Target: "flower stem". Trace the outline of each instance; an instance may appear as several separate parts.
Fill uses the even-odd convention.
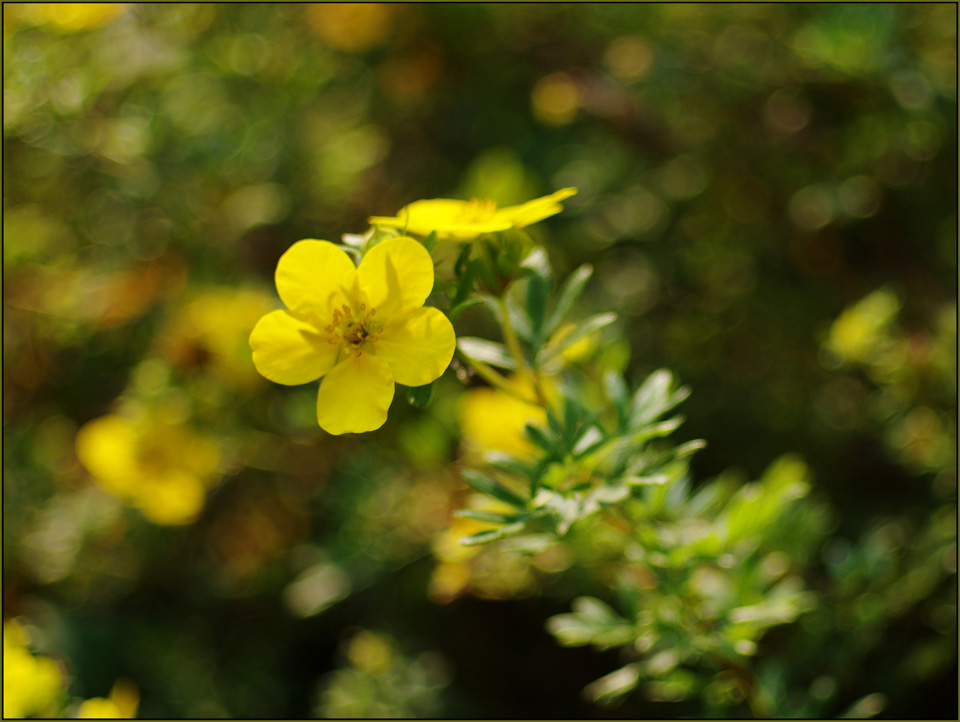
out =
[[[501,375],[488,365],[470,356],[458,347],[457,350],[469,366],[486,381],[496,388],[506,393],[512,397],[539,408],[541,405],[538,401],[528,398],[519,393],[509,386],[503,376]]]
[[[504,339],[509,350],[516,362],[518,373],[529,377],[537,397],[538,405],[547,408],[549,404],[541,383],[540,375],[529,366],[525,358],[515,331],[510,321],[506,295],[498,297],[498,302]]]

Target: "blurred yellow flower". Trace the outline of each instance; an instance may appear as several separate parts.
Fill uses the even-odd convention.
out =
[[[306,12],[307,27],[319,38],[327,44],[339,50],[354,53],[361,53],[383,44],[392,28],[398,8],[388,3],[312,3],[307,5]]]
[[[155,524],[170,525],[189,524],[196,520],[205,505],[206,486],[214,479],[221,457],[219,447],[213,439],[193,432],[181,424],[167,423],[156,417],[145,417],[134,421],[118,415],[107,415],[90,421],[79,430],[76,439],[76,449],[78,457],[102,490],[140,509],[146,518]]]
[[[563,211],[560,201],[577,193],[577,188],[564,188],[552,194],[518,205],[499,209],[494,201],[473,199],[469,201],[446,199],[421,200],[410,204],[401,209],[395,217],[383,217],[375,216],[368,219],[371,224],[399,229],[404,232],[425,236],[436,230],[438,239],[463,241],[470,240],[487,233],[525,227]]]
[[[77,718],[112,719],[131,719],[135,717],[139,701],[139,692],[134,684],[125,680],[118,680],[114,685],[108,698],[97,697],[86,700],[80,704],[77,714]]]
[[[232,386],[244,388],[258,377],[250,363],[248,341],[250,327],[273,307],[273,301],[266,293],[249,289],[218,288],[203,291],[178,311],[164,332],[162,343],[165,355],[180,367],[193,370],[209,370],[214,381],[223,381]]]
[[[81,3],[59,2],[57,3],[35,3],[11,4],[15,8],[20,19],[32,24],[49,25],[60,31],[69,33],[99,27],[110,23],[127,10],[127,3]]]
[[[394,394],[394,383],[420,387],[440,377],[451,361],[456,341],[452,325],[439,309],[422,306],[434,285],[434,268],[429,254],[419,242],[407,237],[395,237],[373,246],[357,268],[347,254],[332,243],[310,239],[297,242],[281,257],[276,270],[276,287],[287,308],[265,315],[254,328],[249,339],[255,367],[265,377],[279,384],[298,385],[323,377],[318,393],[317,412],[319,426],[331,434],[372,431],[384,425]]]
[[[22,627],[15,621],[5,622],[3,629],[3,718],[17,718],[46,713],[49,717],[55,712],[54,705],[62,693],[63,677],[59,666],[52,659],[40,655],[34,656],[28,649],[28,638]]]
[[[457,414],[465,442],[474,449],[481,451],[500,451],[523,457],[535,448],[525,437],[524,429],[527,424],[542,425],[546,423],[546,413],[543,408],[524,401],[502,390],[490,387],[479,387],[465,392],[460,399]],[[507,379],[507,384],[520,396],[535,401],[536,396],[532,383],[527,377],[514,376]]]

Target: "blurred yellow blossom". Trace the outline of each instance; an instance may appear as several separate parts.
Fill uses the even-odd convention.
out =
[[[535,447],[525,438],[524,429],[527,424],[542,425],[546,423],[546,413],[543,408],[523,400],[503,390],[490,387],[482,387],[469,390],[461,396],[457,413],[464,440],[471,447],[480,451],[500,451],[519,456],[529,453]],[[536,394],[532,383],[528,377],[518,375],[507,379],[507,385],[518,395],[535,403]]]
[[[77,714],[77,718],[112,719],[130,719],[135,717],[139,701],[139,692],[134,684],[126,680],[118,680],[114,685],[108,698],[97,697],[86,700],[80,704]]]
[[[76,440],[77,455],[102,490],[140,509],[148,520],[157,524],[170,525],[189,524],[196,520],[204,506],[206,489],[214,478],[221,458],[219,447],[213,439],[190,430],[182,424],[169,423],[157,417],[146,416],[133,420],[117,415],[108,415],[91,420],[79,430]]]
[[[434,285],[434,268],[429,254],[419,242],[407,237],[395,237],[373,246],[357,268],[346,252],[331,243],[310,239],[295,243],[279,260],[276,272],[277,289],[287,308],[265,315],[254,328],[249,338],[255,367],[265,377],[279,384],[298,385],[323,377],[318,394],[317,413],[319,426],[331,434],[373,431],[385,423],[396,383],[412,386],[425,385],[440,377],[451,361],[456,341],[452,325],[439,309],[422,306]]]
[[[306,9],[307,25],[313,33],[325,43],[339,50],[352,53],[361,53],[383,44],[393,26],[398,7],[388,3],[310,3]]]
[[[436,230],[439,239],[464,241],[473,239],[487,233],[525,227],[563,211],[560,201],[576,194],[577,188],[564,188],[550,195],[539,198],[520,205],[498,208],[496,202],[487,199],[466,201],[447,199],[437,199],[416,201],[402,208],[395,217],[374,216],[369,219],[370,224],[399,229],[404,232],[425,236]]]
[[[518,552],[511,552],[486,546],[465,546],[460,542],[464,537],[490,529],[492,524],[471,519],[453,518],[447,527],[433,539],[432,550],[437,563],[434,568],[428,587],[428,594],[435,602],[446,603],[468,592],[483,598],[494,599],[504,599],[522,595],[531,591],[536,583],[536,575],[529,556]],[[474,497],[472,508],[495,512],[515,511],[507,505],[487,497]]]
[[[31,24],[51,26],[59,31],[69,33],[96,28],[110,23],[126,11],[128,3],[82,3],[60,2],[58,3],[10,3],[16,11],[17,18]]]
[[[258,377],[250,363],[248,343],[249,329],[272,308],[273,302],[267,294],[256,290],[244,289],[218,288],[203,291],[176,313],[164,333],[162,344],[166,355],[182,368],[194,370],[210,369],[211,375],[235,387],[246,387]]]
[[[29,641],[25,631],[16,621],[4,622],[3,635],[3,718],[15,718],[37,715],[52,716],[55,711],[55,704],[61,695],[64,680],[59,665],[48,657],[32,654],[28,648]]]

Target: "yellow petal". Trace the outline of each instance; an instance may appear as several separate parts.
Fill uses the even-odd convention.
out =
[[[139,691],[136,685],[131,681],[124,679],[118,679],[111,690],[109,699],[115,704],[122,717],[131,719],[135,717],[139,702]]]
[[[79,707],[77,714],[77,718],[112,719],[122,719],[124,716],[117,706],[112,700],[98,697],[86,700]]]
[[[550,195],[533,200],[521,205],[505,208],[498,212],[498,217],[510,221],[515,227],[524,227],[561,212],[563,208],[558,202],[577,193],[577,188],[564,188]]]
[[[253,352],[253,361],[259,373],[274,382],[289,385],[303,384],[315,380],[328,371],[335,363],[339,345],[328,342],[328,335],[313,325],[284,310],[279,310],[270,313],[260,319],[250,335],[249,342]]]
[[[456,343],[454,329],[445,315],[436,308],[425,307],[397,316],[385,325],[381,335],[374,346],[378,357],[386,360],[390,366],[395,382],[409,386],[420,386],[431,382],[441,376],[451,361]]]
[[[326,241],[307,239],[295,243],[279,259],[275,276],[277,290],[286,307],[296,313],[303,314],[316,321],[321,328],[329,323],[334,309],[352,301],[355,295],[356,267],[345,251]]]
[[[128,420],[116,415],[107,415],[90,421],[78,431],[75,442],[77,456],[82,464],[106,491],[121,496],[128,496],[133,488],[139,475],[139,465],[136,455],[138,433],[134,425]]]
[[[162,525],[180,525],[192,523],[199,515],[205,504],[205,485],[198,479],[190,474],[178,471],[171,471],[140,485],[137,503],[146,518],[154,523]]]
[[[358,270],[359,287],[365,295],[368,306],[376,309],[375,321],[385,322],[399,311],[422,306],[433,287],[434,269],[430,254],[422,244],[409,237],[398,237],[383,241],[372,248],[364,257]]]
[[[336,366],[326,375],[321,383],[318,395],[317,411],[319,425],[330,434],[359,433],[380,429],[387,417],[387,412],[394,396],[394,379],[388,362],[369,353],[364,353],[359,357],[352,354]]]
[[[439,239],[469,239],[487,233],[511,228],[511,222],[507,219],[499,218],[493,209],[487,215],[482,212],[482,205],[478,203],[451,199],[428,199],[414,202],[403,208],[394,218],[382,217],[370,217],[369,223],[398,229],[402,231],[425,236],[436,230]]]

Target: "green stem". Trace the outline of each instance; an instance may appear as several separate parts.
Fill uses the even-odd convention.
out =
[[[520,394],[508,385],[505,378],[488,365],[478,360],[471,357],[458,347],[457,351],[469,366],[486,381],[496,388],[512,397],[539,408],[542,407],[540,403],[524,396]]]
[[[509,350],[516,362],[518,373],[528,376],[532,383],[537,399],[538,405],[547,408],[549,403],[543,389],[539,374],[528,365],[515,332],[509,318],[508,308],[505,295],[498,297],[498,302],[504,339]]]

